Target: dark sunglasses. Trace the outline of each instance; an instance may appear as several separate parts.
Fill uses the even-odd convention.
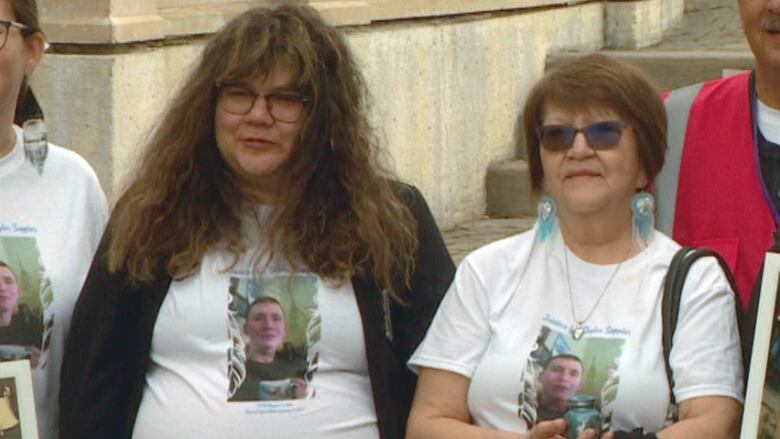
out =
[[[582,132],[588,144],[592,149],[596,150],[613,148],[620,142],[622,131],[626,128],[625,124],[619,121],[601,121],[579,128],[568,125],[557,124],[545,125],[538,128],[537,133],[540,142],[543,147],[551,151],[565,151],[572,147],[575,138],[577,133]]]

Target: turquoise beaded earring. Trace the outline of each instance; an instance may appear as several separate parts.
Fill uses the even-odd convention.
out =
[[[537,212],[540,232],[539,239],[541,242],[545,242],[552,234],[555,228],[557,219],[557,206],[555,200],[548,196],[543,196],[539,201],[537,207]]]
[[[652,234],[654,226],[654,217],[655,201],[653,196],[647,192],[641,191],[633,196],[631,206],[632,206],[633,228],[635,240],[643,246],[646,246]]]

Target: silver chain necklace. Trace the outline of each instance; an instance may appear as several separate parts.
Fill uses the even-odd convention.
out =
[[[592,316],[607,291],[609,286],[621,267],[624,261],[620,262],[610,276],[597,300],[590,311],[584,319],[578,321],[574,308],[573,298],[569,268],[568,259],[567,255],[568,251],[564,243],[564,257],[567,279],[567,283],[570,301],[572,315],[577,325],[569,331],[574,340],[580,340],[585,333],[584,323]]]

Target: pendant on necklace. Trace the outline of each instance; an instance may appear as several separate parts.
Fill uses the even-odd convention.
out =
[[[569,331],[574,339],[574,340],[578,340],[582,338],[582,337],[585,333],[585,329],[583,326],[583,322],[577,322],[576,326]]]

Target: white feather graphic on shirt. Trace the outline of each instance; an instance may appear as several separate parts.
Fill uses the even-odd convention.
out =
[[[36,367],[40,369],[46,368],[48,362],[49,350],[51,343],[51,337],[55,316],[52,305],[54,301],[54,296],[50,279],[44,269],[41,262],[38,274],[40,275],[41,281],[39,289],[39,298],[43,307],[43,313],[44,317],[43,324],[43,330],[41,342],[41,353]]]
[[[529,429],[536,424],[538,403],[537,398],[538,391],[536,382],[536,378],[541,370],[541,366],[533,355],[529,355],[526,361],[526,365],[523,374],[523,389],[519,396],[519,403],[518,416],[525,421]]]
[[[319,309],[318,296],[313,297],[314,306],[307,309],[308,318],[308,322],[306,330],[307,356],[307,360],[308,368],[305,377],[307,384],[307,393],[306,397],[315,397],[316,388],[311,384],[311,380],[318,368],[319,352],[319,346],[317,346],[321,338],[321,329],[322,317]]]
[[[308,309],[309,318],[306,330],[307,349],[311,351],[314,346],[321,339],[321,315],[317,306]],[[315,302],[316,304],[316,297]]]
[[[228,335],[231,341],[231,345],[228,351],[228,376],[229,380],[228,399],[232,398],[245,379],[246,377],[246,359],[245,344],[240,326],[237,319],[237,311],[228,306]],[[234,300],[234,296],[230,295],[230,301]]]
[[[600,396],[602,409],[616,400],[620,378],[618,369],[615,367],[607,370],[607,377],[601,389]]]
[[[42,118],[34,118],[24,122],[23,127],[23,140],[25,157],[35,168],[42,175],[44,163],[48,154],[48,144],[45,124]]]

